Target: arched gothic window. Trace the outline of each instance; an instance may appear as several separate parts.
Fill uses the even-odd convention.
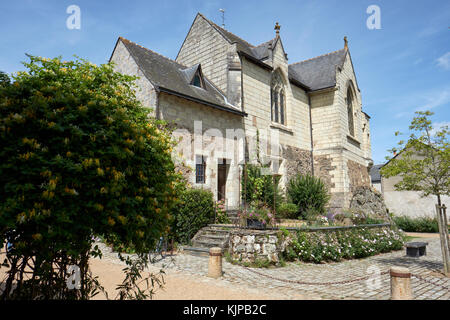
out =
[[[271,89],[271,120],[284,125],[286,122],[286,117],[285,94],[283,82],[281,76],[278,71],[272,74]]]
[[[352,136],[354,136],[354,127],[353,108],[353,96],[352,92],[350,88],[348,88],[347,93],[347,104],[348,122],[349,134]]]

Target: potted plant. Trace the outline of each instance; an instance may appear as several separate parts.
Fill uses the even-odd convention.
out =
[[[247,227],[254,229],[265,229],[267,225],[275,225],[275,218],[273,214],[270,209],[265,205],[252,205],[249,209],[244,211],[245,212],[240,213],[240,217],[246,219]]]

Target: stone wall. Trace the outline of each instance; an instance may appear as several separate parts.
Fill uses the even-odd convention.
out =
[[[307,150],[303,150],[298,148],[286,145],[287,146],[282,146],[282,156],[285,161],[285,174],[287,181],[294,176],[298,174],[306,175],[307,174],[311,174],[312,167],[311,166],[311,152]]]
[[[228,78],[227,72],[228,66],[228,53],[233,51],[233,46],[215,29],[211,25],[203,16],[199,14],[194,21],[178,54],[176,61],[186,66],[191,66],[200,63],[204,74],[211,81],[226,94]]]
[[[239,159],[244,157],[243,150],[239,151],[239,142],[228,130],[230,129],[238,133],[242,128],[242,117],[229,112],[218,110],[208,106],[161,92],[159,100],[159,106],[161,119],[165,120],[177,128],[172,135],[179,141],[173,152],[173,158],[178,168],[193,187],[208,189],[213,193],[216,201],[218,192],[218,165],[222,163],[220,159],[226,159],[228,165],[226,179],[226,204],[231,210],[239,206]],[[196,183],[195,170],[196,156],[206,156],[206,183]]]
[[[350,202],[350,209],[362,214],[367,217],[382,218],[388,220],[387,209],[382,194],[370,187],[364,186],[355,188],[352,198]]]
[[[148,80],[134,60],[120,39],[116,46],[111,58],[111,62],[115,62],[114,69],[116,71],[125,74],[139,77],[135,82],[137,86],[133,89],[135,89],[137,99],[139,99],[145,107],[152,109],[152,115],[155,116],[156,103],[157,99],[157,94],[152,84]]]
[[[231,231],[229,247],[230,253],[233,259],[244,262],[253,262],[257,259],[268,260],[272,262],[279,262],[280,253],[284,251],[287,244],[287,242],[281,237],[277,235],[281,232],[278,230],[261,230],[240,229]]]
[[[347,160],[347,166],[349,181],[349,187],[351,192],[353,192],[359,187],[370,187],[370,178],[368,168],[362,165],[351,160]]]

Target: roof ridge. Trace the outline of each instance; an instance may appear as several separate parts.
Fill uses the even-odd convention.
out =
[[[176,61],[161,54],[157,52],[142,46],[136,43],[121,36],[119,36],[119,40],[120,39],[123,41],[128,42],[137,46],[150,52],[160,56],[180,66],[184,68],[188,68],[188,67]]]
[[[275,36],[274,38],[260,44],[254,47],[256,48],[260,47],[266,44],[266,43],[273,42],[276,38]]]
[[[198,15],[199,15],[205,19],[207,21],[214,27],[218,28],[221,33],[231,42],[233,43],[233,41],[226,36],[222,31],[229,33],[249,45],[250,47],[255,48],[255,46],[251,44],[242,38],[229,31],[225,29],[224,29],[213,22],[207,18],[201,13],[199,11]]]
[[[302,63],[312,60],[325,56],[335,53],[342,50],[345,50],[345,48],[344,48],[337,50],[324,54],[311,58],[304,60],[294,63],[293,63],[288,66],[291,66]]]

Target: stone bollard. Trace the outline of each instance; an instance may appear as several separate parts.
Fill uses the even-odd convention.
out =
[[[411,300],[412,298],[411,278],[411,274],[408,268],[395,266],[390,268],[390,273],[391,281],[390,279],[391,287],[391,300]]]
[[[209,251],[208,276],[214,278],[218,278],[222,276],[222,249],[219,247],[211,247]]]

